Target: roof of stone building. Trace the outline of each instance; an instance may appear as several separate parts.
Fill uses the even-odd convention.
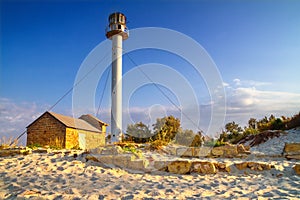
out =
[[[85,114],[87,115],[83,115],[80,117],[78,118],[81,119],[85,120],[85,118],[90,118],[98,122],[102,125],[108,126],[110,125],[102,121],[96,117],[90,114]]]
[[[62,115],[57,113],[47,111],[36,120],[32,123],[29,126],[35,122],[42,116],[47,113],[48,113],[63,124],[67,127],[83,130],[97,132],[101,132],[101,131],[93,126],[87,122],[81,119],[74,118],[69,116]]]

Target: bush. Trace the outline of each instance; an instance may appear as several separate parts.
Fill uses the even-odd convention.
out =
[[[218,140],[214,145],[214,147],[224,146],[226,143],[222,141],[220,141]]]
[[[31,144],[26,146],[32,149],[36,149],[41,147],[43,146],[37,143],[34,144]]]

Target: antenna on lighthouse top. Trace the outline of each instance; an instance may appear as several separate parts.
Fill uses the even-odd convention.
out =
[[[109,24],[107,28],[106,29],[106,36],[108,39],[112,39],[112,36],[118,34],[120,34],[121,35],[123,40],[125,40],[128,38],[129,32],[126,25],[126,18],[124,14],[119,12],[116,12],[109,15]]]

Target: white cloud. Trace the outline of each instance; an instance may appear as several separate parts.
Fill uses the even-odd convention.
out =
[[[300,110],[300,94],[280,91],[273,91],[258,89],[254,86],[270,85],[271,83],[266,82],[252,81],[242,81],[238,79],[233,80],[235,85],[231,87],[226,87],[227,101],[227,115],[226,121],[232,121],[232,120],[245,125],[247,121],[250,117],[262,118],[263,116],[267,116],[271,114],[275,114],[277,116],[285,115],[286,116],[290,116],[299,112]]]
[[[22,132],[26,130],[26,126],[27,126],[32,122],[42,113],[43,109],[34,103],[24,102],[21,103],[17,103],[9,99],[5,98],[0,98],[0,138],[4,137],[7,139],[12,137],[15,138],[19,136]],[[25,141],[26,137],[22,137],[20,140],[20,143],[25,144]]]
[[[241,83],[240,79],[236,79],[238,78],[234,79],[233,81],[235,84],[236,85],[240,85],[241,84],[240,81]]]
[[[229,87],[229,84],[225,82],[223,82],[223,87]]]
[[[258,81],[250,80],[241,80],[237,78],[236,78],[234,79],[233,80],[234,86],[241,87],[239,86],[248,87],[258,87],[262,86],[271,85],[271,83],[269,82]]]

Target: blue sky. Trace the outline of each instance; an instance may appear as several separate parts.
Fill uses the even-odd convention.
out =
[[[171,29],[182,33],[192,38],[204,47],[215,63],[222,77],[227,100],[227,114],[224,122],[234,120],[243,124],[252,116],[261,118],[272,113],[279,115],[292,115],[300,111],[300,81],[299,77],[300,65],[300,1],[239,1],[235,0],[223,1],[200,1],[192,0],[158,1],[89,1],[67,0],[63,1],[53,0],[42,1],[18,0],[1,0],[0,9],[1,19],[0,40],[1,44],[0,71],[0,135],[16,135],[24,130],[28,124],[53,104],[74,84],[75,78],[81,64],[86,57],[97,45],[105,40],[105,29],[109,14],[116,11],[124,12],[128,19],[128,28],[132,29],[144,27],[159,27]],[[130,53],[131,58],[138,64],[153,63],[159,63],[167,65],[176,70],[189,80],[195,90],[196,95],[200,104],[205,104],[211,100],[202,77],[194,74],[192,67],[183,60],[169,53],[156,50],[143,50]],[[179,114],[154,86],[149,85],[141,88],[133,94],[130,104],[133,109],[131,114],[135,121],[144,121],[149,124],[153,123],[153,119],[144,113],[157,113],[154,118],[166,113]],[[72,111],[72,95],[68,95],[53,111],[69,115]],[[101,108],[102,112],[99,117],[109,122],[109,88],[106,88]],[[95,97],[96,108],[102,93],[105,77],[101,77]],[[136,66],[124,55],[123,69],[125,74]],[[201,109],[204,129],[210,110]],[[166,88],[163,89],[177,103],[176,95]],[[188,124],[186,128],[196,129]],[[196,118],[191,112],[187,114]]]

